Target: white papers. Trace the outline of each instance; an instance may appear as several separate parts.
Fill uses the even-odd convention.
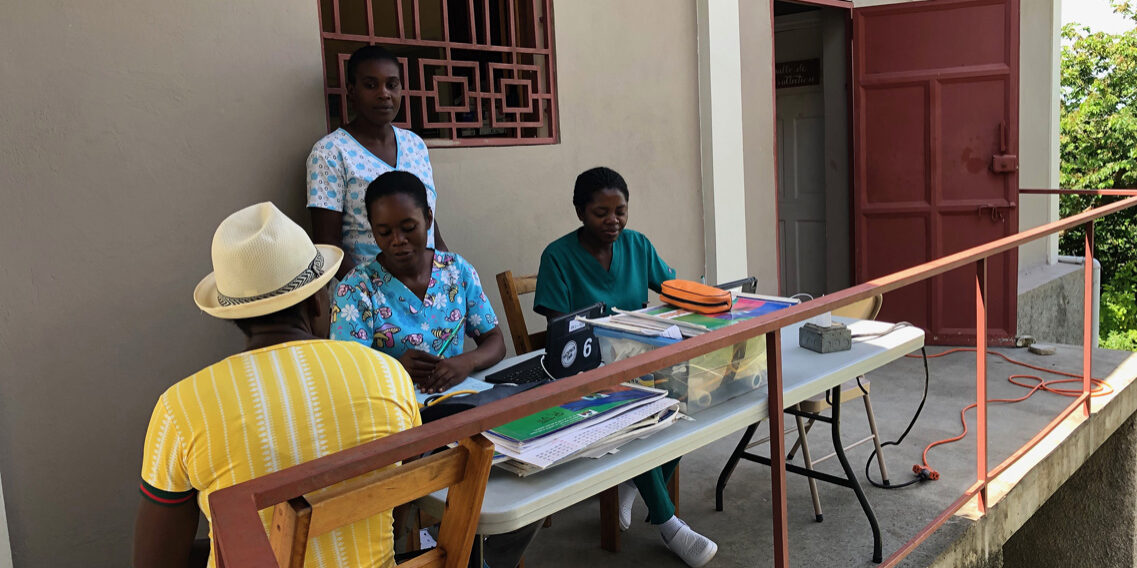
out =
[[[619,447],[632,440],[644,438],[672,424],[680,418],[690,418],[678,412],[672,412],[655,421],[646,420],[641,424],[610,437],[595,445],[588,448],[580,454],[581,457],[598,458],[609,453],[616,453]]]
[[[584,428],[575,428],[550,436],[534,447],[526,447],[519,450],[495,442],[495,448],[499,453],[541,468],[546,468],[556,463],[599,443],[605,442],[607,438],[634,426],[645,419],[655,417],[666,410],[678,408],[678,400],[663,398],[637,407],[595,424],[583,423]],[[652,424],[659,421],[652,419]]]
[[[441,393],[436,393],[430,394],[415,390],[416,399],[420,405],[423,405],[428,397],[447,394],[447,393],[466,390],[470,390],[480,392],[487,390],[493,387],[494,385],[478,379],[470,377],[456,385],[447,389]]]

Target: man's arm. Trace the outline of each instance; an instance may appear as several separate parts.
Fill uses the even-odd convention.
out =
[[[133,550],[133,568],[188,568],[206,565],[190,563],[200,514],[196,499],[191,499],[181,504],[170,506],[160,505],[144,497],[140,501],[135,524]]]

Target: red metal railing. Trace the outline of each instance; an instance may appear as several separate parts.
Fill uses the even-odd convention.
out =
[[[1079,396],[1027,442],[996,467],[989,471],[987,462],[986,333],[977,333],[976,366],[977,418],[976,482],[926,526],[884,561],[883,566],[888,567],[896,566],[920,544],[974,498],[980,513],[986,513],[989,504],[987,489],[991,481],[1005,471],[1035,447],[1060,424],[1080,408],[1086,417],[1090,416],[1091,377],[1092,337],[1092,279],[1094,220],[1137,204],[1137,190],[1075,190],[1021,189],[1019,194],[1050,195],[1073,194],[1129,197],[1127,199],[1022,233],[1011,238],[1049,228],[1044,233],[1023,241],[1020,244],[1086,223],[1084,242],[1083,297],[1083,339],[1082,390]],[[986,329],[986,258],[991,255],[986,255],[976,262],[976,329]]]
[[[919,282],[969,264],[976,265],[976,310],[978,337],[986,338],[986,259],[1042,237],[1081,225],[1137,205],[1137,190],[1110,190],[1096,194],[1128,196],[1123,200],[866,282],[814,300],[690,339],[482,406],[462,413],[213,493],[210,497],[215,545],[219,566],[265,568],[276,566],[258,511],[319,489],[357,476],[575,398],[761,335],[766,335],[768,359],[768,397],[770,409],[781,406],[783,384],[780,360],[781,328],[836,308]],[[993,470],[987,469],[986,368],[985,345],[980,344],[976,356],[976,387],[979,409],[976,483],[909,541],[885,560],[885,566],[894,566],[977,494],[982,511],[987,507],[987,487],[991,480],[1020,458],[1077,408],[1089,412],[1091,335],[1088,323],[1084,336],[1083,393],[1039,434]],[[774,548],[775,566],[789,566],[785,466],[784,421],[780,412],[771,412],[769,421],[771,445]],[[1091,227],[1086,236],[1086,314],[1091,313],[1089,290],[1093,240]],[[1023,194],[1055,194],[1062,190],[1022,190]]]
[[[559,141],[552,8],[551,0],[317,0],[325,71],[324,90],[326,99],[329,131],[345,124],[349,117],[345,69],[350,53],[365,45],[382,45],[398,55],[402,68],[404,102],[394,125],[417,132],[431,146],[492,146],[550,144]]]

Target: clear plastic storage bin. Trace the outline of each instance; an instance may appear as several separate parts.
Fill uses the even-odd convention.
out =
[[[763,386],[767,377],[767,362],[765,350],[765,336],[762,335],[658,371],[640,379],[641,384],[667,390],[670,396],[682,402],[684,412],[692,414]],[[597,327],[595,331],[601,351],[602,361],[606,364],[629,358],[679,341],[662,337],[646,336]]]

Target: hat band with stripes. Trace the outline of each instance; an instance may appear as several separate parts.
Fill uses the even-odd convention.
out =
[[[324,272],[322,255],[317,251],[316,255],[307,268],[285,285],[271,292],[247,297],[236,297],[228,296],[218,291],[217,298],[220,306],[235,306],[265,299],[281,295],[305,286],[321,276]]]

